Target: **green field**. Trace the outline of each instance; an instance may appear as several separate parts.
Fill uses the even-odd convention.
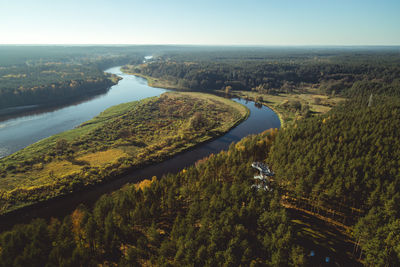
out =
[[[86,186],[101,182],[122,174],[129,169],[160,161],[202,142],[221,135],[246,118],[249,113],[245,107],[232,101],[212,95],[197,93],[180,93],[170,92],[157,97],[150,98],[140,101],[122,104],[109,108],[91,120],[84,123],[75,129],[64,132],[45,139],[0,160],[0,181],[1,213],[35,202],[47,199],[81,189]]]

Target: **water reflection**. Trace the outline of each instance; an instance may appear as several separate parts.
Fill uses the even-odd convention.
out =
[[[45,113],[52,112],[71,106],[75,106],[103,96],[112,88],[110,87],[102,91],[98,91],[96,95],[84,96],[80,96],[79,99],[72,99],[68,102],[58,103],[53,103],[50,105],[44,105],[40,106],[38,105],[34,105],[19,107],[8,108],[0,110],[0,122],[13,119],[29,116],[38,115]]]
[[[259,102],[254,102],[254,106],[259,109],[263,108],[262,107],[262,104],[258,103]]]
[[[0,158],[6,156],[42,139],[61,132],[71,129],[92,118],[109,107],[123,103],[159,95],[167,90],[164,89],[149,87],[145,79],[130,75],[123,74],[118,67],[114,67],[105,71],[117,75],[123,78],[118,84],[111,87],[106,93],[85,99],[76,103],[63,106],[45,108],[39,111],[34,111],[28,112],[23,115],[14,116],[0,122]]]

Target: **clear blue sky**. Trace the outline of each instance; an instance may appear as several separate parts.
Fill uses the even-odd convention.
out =
[[[0,0],[0,44],[199,44],[222,45],[400,45],[400,0],[106,0]]]

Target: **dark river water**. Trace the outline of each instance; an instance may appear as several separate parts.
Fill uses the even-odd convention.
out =
[[[68,195],[20,209],[0,217],[0,231],[9,228],[12,224],[28,222],[32,219],[38,217],[45,218],[66,216],[81,203],[90,206],[103,194],[114,191],[127,183],[133,183],[154,176],[160,177],[167,173],[175,173],[212,153],[217,153],[222,150],[226,150],[232,142],[238,141],[249,134],[255,134],[271,128],[280,128],[280,122],[278,116],[270,109],[266,107],[257,107],[254,103],[236,99],[234,100],[248,107],[251,113],[248,119],[224,135],[211,141],[201,144],[190,150],[181,153],[161,163],[151,165],[131,172],[126,175],[112,181],[99,185]],[[39,140],[52,135],[72,128],[93,117],[108,107],[121,103],[158,95],[167,90],[149,87],[145,79],[138,77],[121,73],[118,66],[105,71],[119,75],[123,78],[117,85],[112,86],[108,93],[97,97],[86,102],[56,110],[35,115],[30,115],[0,122],[0,155],[5,156]]]

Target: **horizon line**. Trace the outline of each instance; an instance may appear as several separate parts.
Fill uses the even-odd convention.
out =
[[[0,46],[193,46],[216,47],[400,47],[400,44],[173,44],[175,43],[166,44],[146,43],[148,44],[132,43],[115,43],[111,44],[105,43],[37,43],[39,44],[31,43],[0,43]]]

